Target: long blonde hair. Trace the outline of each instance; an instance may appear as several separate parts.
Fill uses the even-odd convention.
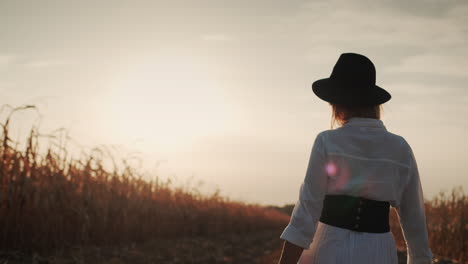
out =
[[[342,127],[350,118],[354,117],[373,118],[380,119],[383,109],[382,104],[378,105],[364,106],[348,106],[329,103],[332,108],[331,127],[330,125],[331,130],[337,122]]]

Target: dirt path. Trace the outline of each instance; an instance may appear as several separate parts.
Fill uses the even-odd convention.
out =
[[[0,252],[0,263],[19,264],[19,263],[50,264],[81,264],[92,263],[115,264],[183,264],[215,264],[219,263],[234,264],[252,264],[275,263],[273,254],[281,245],[278,232],[265,232],[253,234],[233,234],[209,238],[205,237],[182,237],[170,239],[162,239],[154,240],[149,242],[107,247],[88,246],[69,249],[63,252],[47,256],[42,256],[38,254],[27,255],[19,252]],[[269,262],[263,256],[272,256]]]
[[[278,261],[281,253],[281,247],[278,247],[277,249],[266,255],[259,258],[258,263],[259,264],[277,264]],[[399,264],[407,264],[407,255],[405,251],[400,251],[400,250],[397,252],[398,256]],[[457,263],[446,259],[440,258],[442,259],[438,259],[433,262],[435,264],[452,264]]]
[[[281,247],[278,248],[259,258],[257,264],[277,264],[280,256],[281,254]]]
[[[282,243],[277,232],[264,232],[253,234],[234,234],[208,238],[204,237],[188,237],[154,240],[149,242],[107,247],[79,247],[47,256],[36,254],[27,255],[20,252],[0,252],[0,263],[17,264],[22,263],[33,264],[83,264],[92,263],[115,264],[216,264],[277,264],[281,251]],[[398,255],[400,264],[406,264],[406,253],[399,250]],[[441,260],[433,263],[447,264],[454,263],[446,260]]]

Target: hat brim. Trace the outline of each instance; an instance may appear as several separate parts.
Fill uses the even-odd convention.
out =
[[[312,87],[313,92],[321,99],[330,103],[336,104],[349,105],[377,105],[385,103],[391,99],[391,95],[384,89],[376,85],[366,90],[344,89],[341,84],[334,80],[329,78],[324,78],[313,82]]]

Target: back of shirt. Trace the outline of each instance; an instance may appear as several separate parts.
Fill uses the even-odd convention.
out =
[[[344,126],[334,130],[328,130],[319,134],[323,141],[322,153],[326,158],[325,168],[328,176],[327,189],[327,194],[344,194],[364,197],[370,199],[390,202],[391,206],[396,207],[400,204],[401,191],[409,179],[411,164],[410,148],[404,138],[398,135],[388,132],[381,121],[376,119],[372,120],[353,118]]]
[[[281,238],[304,248],[309,248],[314,236],[323,206],[323,199],[326,194],[341,194],[364,197],[370,199],[382,201],[389,201],[391,206],[396,208],[408,250],[408,264],[431,263],[433,256],[429,246],[424,207],[424,198],[416,161],[412,149],[404,138],[388,131],[381,120],[369,118],[351,118],[345,125],[337,129],[324,131],[318,134],[314,142],[310,156],[305,177],[300,189],[299,198],[294,208],[290,222],[283,232]]]

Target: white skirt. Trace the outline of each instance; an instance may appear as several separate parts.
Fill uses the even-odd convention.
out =
[[[313,241],[309,249],[303,251],[298,263],[301,264],[346,264],[398,264],[397,250],[394,237],[391,232],[381,233],[372,233],[358,232],[329,225],[319,221]]]

